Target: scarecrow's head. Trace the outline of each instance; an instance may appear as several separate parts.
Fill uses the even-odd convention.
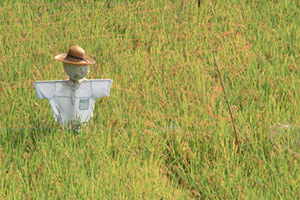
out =
[[[72,46],[69,50],[67,54],[60,54],[56,56],[55,55],[55,59],[60,61],[63,62],[64,68],[65,71],[70,78],[72,80],[77,81],[84,78],[88,75],[89,71],[88,66],[89,65],[97,63],[91,58],[85,56],[85,52],[81,47],[77,46]]]

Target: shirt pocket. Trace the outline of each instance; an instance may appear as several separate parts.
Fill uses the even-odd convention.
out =
[[[89,99],[80,99],[79,104],[79,109],[82,110],[88,110],[89,106]]]

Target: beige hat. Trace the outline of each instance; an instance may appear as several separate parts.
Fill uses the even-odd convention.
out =
[[[71,46],[67,54],[60,54],[56,56],[55,55],[55,59],[64,63],[67,63],[77,65],[89,65],[94,64],[97,62],[91,58],[87,57],[85,57],[85,52],[81,47],[77,46]]]

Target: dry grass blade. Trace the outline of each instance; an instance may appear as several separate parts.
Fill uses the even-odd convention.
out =
[[[222,87],[225,97],[226,103],[227,104],[231,119],[234,131],[235,136],[235,140],[236,144],[238,147],[237,151],[239,152],[240,148],[240,145],[238,137],[235,123],[231,109],[227,96],[226,90],[222,79],[221,74],[219,69],[218,64],[214,51],[212,51],[214,58],[217,71],[219,75],[219,77]]]

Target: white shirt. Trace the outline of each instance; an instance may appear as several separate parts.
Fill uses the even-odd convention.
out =
[[[36,94],[38,99],[48,99],[52,109],[55,120],[61,123],[66,126],[70,124],[76,124],[86,122],[93,116],[94,104],[97,98],[109,96],[112,80],[108,79],[88,79],[83,82],[79,83],[74,83],[68,80],[46,81],[38,81],[34,83]]]

